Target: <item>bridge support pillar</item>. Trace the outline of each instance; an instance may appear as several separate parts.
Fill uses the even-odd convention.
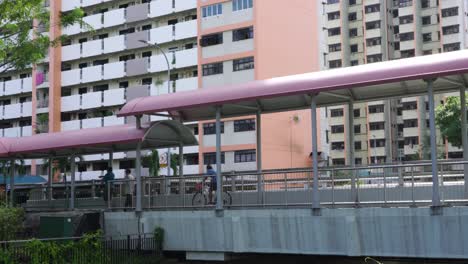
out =
[[[47,190],[47,194],[48,202],[49,206],[51,206],[53,194],[52,184],[53,178],[53,159],[51,155],[49,158],[48,176]]]
[[[142,190],[141,169],[141,142],[137,142],[136,155],[135,167],[136,185],[136,197],[135,210],[137,214],[141,213],[142,211]],[[110,201],[110,196],[109,199]]]
[[[9,203],[11,207],[13,207],[15,203],[14,202],[14,198],[15,184],[14,180],[15,166],[15,160],[13,159],[11,159],[10,164],[10,199]]]
[[[317,131],[317,102],[316,95],[311,95],[311,128],[312,144],[313,178],[313,183],[312,204],[312,208],[315,212],[319,210],[321,206],[320,207],[319,184],[318,159],[318,154]]]
[[[70,192],[69,210],[75,210],[75,155],[71,155],[70,160],[71,179]]]
[[[433,85],[435,78],[430,80],[425,80],[427,84],[428,95],[429,109],[430,138],[431,152],[432,181],[432,206],[437,207],[441,205],[440,199],[439,186],[438,172],[437,155],[437,143],[436,136],[435,113],[434,96],[433,89]]]
[[[263,204],[263,184],[262,163],[262,142],[261,132],[262,134],[261,125],[261,110],[258,110],[256,114],[256,147],[257,147],[256,151],[257,155],[257,173],[258,171],[257,180],[258,202],[259,204]]]
[[[461,113],[461,128],[462,138],[463,154],[463,158],[466,163],[468,160],[468,151],[467,118],[466,96],[466,88],[461,86],[460,91]],[[464,199],[468,198],[468,164],[464,164]]]
[[[355,154],[354,147],[355,149],[354,128],[354,101],[349,101],[348,103],[347,120],[345,120],[345,124],[347,124],[346,131],[346,164],[352,168],[356,167],[355,166]],[[352,200],[358,205],[358,197],[356,187],[356,172],[354,169],[350,171],[351,173],[350,178],[351,176],[351,192]]]
[[[222,197],[223,193],[222,186],[221,163],[221,108],[219,105],[216,109],[216,127],[215,125],[216,131],[216,177],[217,181],[216,202],[216,210],[219,211],[223,210],[223,201]]]

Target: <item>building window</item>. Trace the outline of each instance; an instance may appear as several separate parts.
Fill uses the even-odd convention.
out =
[[[460,50],[460,43],[452,43],[450,44],[444,44],[443,46],[444,52],[447,52]]]
[[[374,46],[381,45],[381,37],[376,37],[374,38],[366,39],[366,42],[367,46]]]
[[[413,15],[409,15],[405,16],[401,16],[399,19],[399,22],[402,26],[402,24],[406,24],[413,23],[414,19]]]
[[[431,16],[426,16],[422,17],[422,25],[430,25],[431,23]]]
[[[357,60],[351,60],[350,63],[351,66],[355,66],[359,65],[359,61]]]
[[[370,13],[379,12],[380,10],[380,4],[373,4],[375,5],[370,5],[365,7],[365,12],[366,14]]]
[[[414,40],[414,34],[413,32],[409,32],[407,33],[403,33],[399,34],[400,40],[401,41],[407,41]]]
[[[414,102],[404,102],[402,103],[403,109],[404,110],[417,110],[417,102],[413,101]]]
[[[362,142],[360,141],[356,141],[355,140],[354,145],[355,150],[361,150],[362,148]]]
[[[200,41],[200,45],[203,47],[218,45],[223,43],[223,33],[216,33],[218,34],[214,34],[203,36]]]
[[[234,161],[235,163],[254,162],[256,161],[256,150],[244,150],[240,151],[235,151],[234,156]]]
[[[422,34],[423,42],[428,42],[432,41],[432,33],[424,33],[426,34]]]
[[[461,152],[449,152],[448,154],[448,158],[451,159],[459,159],[463,158],[463,152],[459,151]]]
[[[184,154],[184,165],[198,165],[199,163],[199,157],[198,153],[191,153],[189,154]]]
[[[407,50],[401,51],[401,58],[405,58],[414,57],[415,55],[415,50],[413,49],[411,50]]]
[[[341,28],[339,27],[335,27],[337,28],[332,28],[328,29],[328,36],[333,36],[342,34],[341,33]]]
[[[408,120],[404,120],[404,128],[411,128],[418,127],[418,120],[416,119],[406,119]]]
[[[331,109],[330,112],[330,116],[333,117],[341,117],[345,114],[344,113],[342,108],[338,109]]]
[[[203,155],[203,159],[204,165],[216,164],[216,153],[214,152],[212,153],[204,153]],[[225,162],[225,154],[223,151],[221,154],[221,164],[224,164]]]
[[[338,68],[342,66],[342,61],[340,60],[332,60],[330,61],[329,62],[329,68]]]
[[[253,131],[256,129],[256,123],[255,119],[248,119],[246,120],[238,120],[234,121],[234,132],[238,132]]]
[[[349,30],[349,37],[356,37],[358,36],[358,32],[357,28],[353,28]]]
[[[418,145],[419,143],[419,138],[417,137],[406,137],[404,138],[405,144],[406,145]]]
[[[384,130],[385,128],[385,122],[370,122],[369,124],[369,128],[371,131],[380,130]]]
[[[382,54],[376,54],[374,55],[368,55],[367,58],[367,63],[381,62],[382,60]]]
[[[148,78],[143,78],[142,81],[142,85],[151,85],[152,83],[152,78],[150,77]]]
[[[430,6],[430,0],[421,0],[421,8],[429,8]]]
[[[216,123],[206,123],[204,124],[203,125],[203,134],[206,135],[211,135],[216,134]],[[221,133],[224,133],[224,122],[221,122]]]
[[[234,0],[232,1],[233,5],[233,11],[237,11],[246,9],[254,7],[253,6],[253,0]]]
[[[454,7],[450,8],[442,9],[441,14],[442,12],[442,17],[458,16],[458,7]]]
[[[344,150],[345,146],[344,148],[344,142],[332,142],[331,145],[331,149],[334,150]]]
[[[384,156],[380,156],[374,157],[374,156],[370,158],[370,163],[374,164],[379,163],[385,163],[386,161],[386,157]]]
[[[372,139],[368,142],[370,142],[370,146],[373,148],[380,147],[385,147],[385,144],[386,140],[384,139]]]
[[[361,125],[354,125],[354,133],[356,134],[360,134],[361,132]]]
[[[248,57],[246,58],[245,58],[233,60],[233,70],[234,72],[239,71],[254,69],[254,58],[252,57]]]
[[[337,43],[339,44],[333,44],[329,45],[329,52],[336,52],[341,51],[341,43]]]
[[[233,41],[239,41],[248,39],[252,39],[254,35],[253,32],[253,27],[247,27],[249,28],[244,28],[231,31],[233,32]]]
[[[327,4],[335,4],[340,2],[340,0],[327,0]]]
[[[206,6],[202,8],[202,17],[207,17],[219,15],[222,15],[222,4],[220,3],[218,4],[217,4]]]
[[[217,63],[214,63],[203,65],[203,76],[206,76],[218,74],[222,74],[223,72],[223,63],[221,62]]]
[[[333,125],[335,126],[331,126],[331,133],[334,134],[340,133],[344,133],[344,125]]]
[[[384,113],[384,105],[371,105],[368,107],[369,113],[373,114],[378,113]]]
[[[376,21],[374,21],[368,22],[366,24],[366,30],[377,29],[379,29],[381,24],[380,20]]]
[[[350,50],[353,54],[354,53],[358,52],[358,44],[354,44],[350,46]]]
[[[362,165],[362,158],[355,158],[355,165]]]
[[[432,50],[424,50],[423,53],[423,55],[429,55],[433,54]]]
[[[356,119],[356,117],[360,117],[360,109],[358,108],[359,109],[354,109],[353,111],[353,115]]]
[[[444,35],[454,34],[459,33],[459,25],[453,25],[449,26],[446,26],[442,28],[443,34]]]
[[[357,13],[355,12],[351,13],[349,13],[348,18],[349,21],[356,21],[357,19]]]
[[[328,13],[328,18],[329,22],[331,20],[335,20],[340,19],[340,12],[338,11],[336,12],[334,12]]]
[[[405,7],[412,6],[412,0],[399,0],[398,3],[398,7]]]
[[[343,158],[340,158],[336,159],[332,159],[332,165],[337,166],[344,166],[345,164],[345,159]]]

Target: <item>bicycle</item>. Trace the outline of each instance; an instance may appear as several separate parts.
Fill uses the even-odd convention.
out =
[[[195,189],[196,191],[192,199],[192,205],[195,206],[203,206],[208,204],[208,200],[210,188],[209,184],[205,184],[204,182],[201,182],[196,184]],[[224,206],[230,206],[232,203],[232,197],[230,193],[226,191],[222,191],[222,198]],[[217,191],[216,193],[213,197],[213,201],[216,201]]]

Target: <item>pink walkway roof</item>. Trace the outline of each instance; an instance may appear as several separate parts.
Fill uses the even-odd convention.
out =
[[[78,130],[34,135],[35,136],[16,138],[0,138],[0,158],[15,157],[27,159],[38,158],[43,158],[50,155],[55,156],[68,156],[73,153],[78,155],[83,154],[91,154],[108,152],[112,150],[117,152],[135,150],[137,142],[142,142],[142,149],[178,146],[180,140],[185,146],[196,145],[197,141],[190,129],[178,122],[165,120],[150,124],[145,124],[142,129],[138,129],[133,125],[122,125]]]
[[[213,87],[204,89],[173,94],[139,98],[132,100],[123,107],[117,116],[129,116],[143,114],[150,114],[167,111],[185,121],[195,121],[215,118],[215,106],[222,106],[222,117],[249,115],[255,113],[259,106],[264,113],[310,108],[310,95],[317,94],[317,106],[338,105],[352,100],[359,102],[420,95],[427,92],[426,85],[424,79],[440,77],[434,84],[434,92],[443,92],[452,91],[465,84],[468,79],[465,75],[468,71],[468,50],[410,58],[323,71],[257,81],[236,85],[221,87]]]

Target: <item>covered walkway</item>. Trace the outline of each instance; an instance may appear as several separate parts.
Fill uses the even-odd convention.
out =
[[[123,107],[117,116],[133,116],[150,115],[167,112],[174,118],[184,121],[197,121],[211,119],[216,119],[216,163],[218,191],[221,189],[221,118],[257,114],[257,142],[261,142],[261,114],[301,109],[311,109],[311,114],[313,161],[313,179],[312,206],[316,209],[320,208],[319,185],[316,111],[317,107],[346,104],[353,110],[353,104],[357,102],[414,96],[427,94],[429,99],[430,140],[431,146],[432,206],[441,206],[437,158],[434,98],[434,93],[459,91],[462,100],[462,115],[463,145],[465,162],[468,158],[468,145],[466,133],[466,113],[465,92],[468,85],[468,50],[453,52],[377,63],[263,80],[243,84],[158,96],[139,98],[133,100]],[[346,155],[351,167],[354,167],[354,139],[353,130],[349,129],[346,136],[347,150]],[[355,174],[353,174],[351,184],[352,200],[358,201]],[[262,167],[261,148],[257,148],[257,169],[261,172]],[[215,207],[219,210],[223,208],[222,197],[218,195]],[[464,185],[464,197],[468,199],[468,184]],[[349,114],[346,119],[353,128],[353,117]],[[465,163],[465,184],[468,179],[468,167]],[[260,183],[257,190],[262,192]]]

